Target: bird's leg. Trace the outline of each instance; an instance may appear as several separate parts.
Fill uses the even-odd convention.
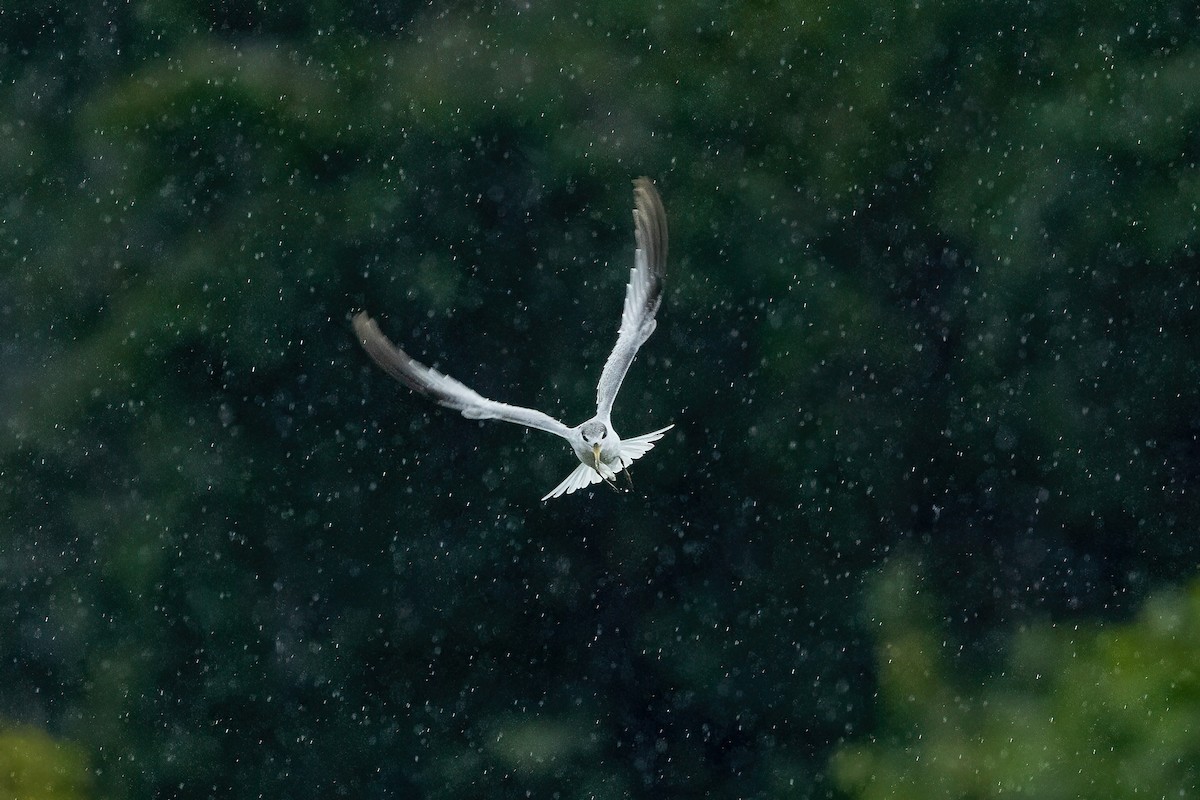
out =
[[[610,478],[606,477],[602,471],[597,468],[596,471],[601,477],[604,483],[610,486],[615,491],[620,492],[620,489],[617,487],[615,479]]]
[[[594,462],[594,468],[604,481],[610,485],[616,491],[621,491],[616,487],[615,474],[613,478],[606,477],[602,469],[602,463],[600,458],[601,448],[599,444],[593,444],[592,451]]]
[[[629,485],[629,491],[635,491],[630,472],[628,466],[625,466],[622,471],[626,476],[627,481]]]
[[[598,454],[598,449],[597,447],[596,460],[594,470],[599,474],[603,481],[616,491],[620,491],[616,484],[615,478],[610,478],[606,476],[601,468],[601,463]]]

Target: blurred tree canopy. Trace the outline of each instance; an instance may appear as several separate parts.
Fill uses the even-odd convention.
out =
[[[196,3],[174,0],[0,3],[0,607],[0,718],[78,745],[96,797],[622,797],[704,793],[746,797],[831,796],[830,753],[901,724],[877,705],[873,629],[862,612],[867,579],[900,548],[918,561],[943,620],[954,672],[983,686],[1012,655],[1011,626],[1046,617],[1063,626],[1126,619],[1154,589],[1195,575],[1200,470],[1199,261],[1200,13],[1196,3],[1021,2],[653,4]],[[631,249],[629,180],[646,173],[660,184],[673,233],[665,310],[616,402],[619,431],[678,426],[637,468],[638,493],[537,502],[572,466],[559,442],[430,407],[372,369],[349,333],[349,314],[367,307],[407,349],[489,396],[583,420],[616,327]],[[869,756],[883,775],[905,776],[884,755]]]
[[[86,756],[78,748],[53,740],[45,732],[35,728],[3,727],[0,731],[0,795],[17,800],[75,800],[89,796],[90,778]]]
[[[837,779],[853,798],[989,798],[1018,793],[1040,798],[1187,797],[1200,782],[1200,632],[1200,582],[1193,581],[1186,590],[1166,590],[1149,599],[1135,621],[1108,629],[1075,625],[1030,627],[1015,637],[1010,659],[998,680],[983,687],[960,686],[948,672],[929,600],[922,592],[919,572],[911,564],[892,566],[879,581],[870,616],[879,627],[878,674],[888,721],[875,744],[842,749],[834,760]]]

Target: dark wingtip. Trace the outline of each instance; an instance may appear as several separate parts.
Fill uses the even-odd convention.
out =
[[[360,344],[371,359],[382,369],[392,377],[415,391],[428,394],[429,388],[414,367],[424,368],[384,335],[375,321],[366,311],[359,311],[352,319],[352,325]]]
[[[653,271],[660,279],[664,275],[668,249],[668,230],[665,210],[659,193],[653,181],[649,177],[644,176],[633,179],[635,206],[634,217],[640,240],[644,241],[648,249],[647,255]]]
[[[369,337],[374,322],[365,310],[359,310],[352,318],[352,325],[356,334],[359,338],[360,344],[364,344]]]

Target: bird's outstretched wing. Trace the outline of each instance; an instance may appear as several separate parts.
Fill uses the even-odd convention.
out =
[[[636,244],[635,264],[630,273],[617,342],[604,367],[597,388],[598,417],[610,418],[612,407],[621,384],[638,350],[656,328],[655,314],[661,304],[668,244],[668,232],[665,211],[657,189],[647,177],[634,180],[635,207],[633,211]]]
[[[501,403],[487,399],[458,381],[420,363],[396,346],[382,333],[374,320],[365,312],[360,312],[353,319],[353,326],[360,342],[373,361],[398,381],[444,406],[457,410],[469,419],[497,419],[545,431],[567,438],[570,428],[540,411]]]

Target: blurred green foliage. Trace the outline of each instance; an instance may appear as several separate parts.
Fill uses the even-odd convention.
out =
[[[831,796],[828,754],[880,725],[871,629],[860,612],[864,581],[901,546],[921,559],[964,681],[983,680],[1008,656],[1010,626],[1048,615],[1062,626],[1121,617],[1157,588],[1195,575],[1200,491],[1199,236],[1200,58],[1197,3],[1020,2],[652,4],[197,3],[179,0],[86,4],[0,1],[0,638],[0,714],[80,745],[95,773],[95,797],[420,797]],[[411,351],[490,396],[582,420],[615,331],[631,248],[629,180],[644,173],[659,181],[673,231],[667,298],[657,331],[630,372],[614,412],[621,433],[678,426],[637,469],[638,493],[536,503],[572,466],[559,442],[429,407],[371,368],[349,333],[349,313],[367,307]]]
[[[1117,626],[1032,624],[1015,635],[1010,657],[996,679],[984,685],[965,685],[954,676],[932,603],[913,564],[891,565],[879,582],[870,605],[872,623],[878,626],[877,664],[885,719],[870,743],[843,747],[833,761],[835,778],[850,796],[861,798],[988,798],[1019,794],[1041,798],[1095,798],[1188,797],[1200,782],[1200,580],[1183,589],[1164,590],[1150,598],[1134,620]]]
[[[77,747],[53,740],[43,732],[35,728],[0,726],[0,795],[11,800],[74,800],[91,796],[88,790],[90,783],[86,759]]]

